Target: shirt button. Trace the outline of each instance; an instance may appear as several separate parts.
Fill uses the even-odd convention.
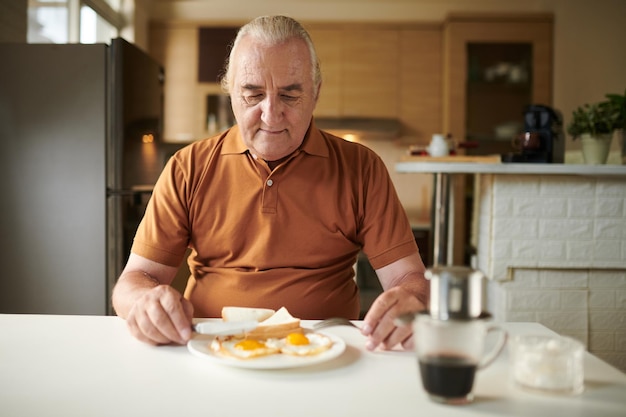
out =
[[[268,179],[266,183],[267,185],[267,186],[271,187],[273,185],[273,181],[272,179]]]

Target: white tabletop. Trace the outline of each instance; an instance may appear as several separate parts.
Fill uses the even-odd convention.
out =
[[[525,392],[511,383],[506,351],[494,364],[478,373],[475,385],[476,402],[465,406],[445,406],[428,401],[420,382],[416,360],[412,352],[367,352],[363,347],[365,338],[355,329],[343,326],[326,330],[343,338],[348,346],[343,355],[327,363],[306,368],[279,370],[252,370],[227,367],[194,356],[183,346],[152,347],[135,340],[128,333],[124,322],[117,317],[79,316],[5,315],[0,316],[0,415],[9,417],[64,416],[96,417],[101,416],[260,416],[264,417],[297,416],[486,416],[623,416],[626,409],[626,375],[588,353],[585,358],[585,393],[574,397],[563,397]],[[505,325],[511,334],[551,332],[539,324],[511,323]]]

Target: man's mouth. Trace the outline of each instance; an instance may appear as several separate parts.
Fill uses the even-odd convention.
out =
[[[262,128],[259,130],[267,134],[274,135],[282,133],[286,131],[286,129],[274,130],[276,129],[266,129]]]

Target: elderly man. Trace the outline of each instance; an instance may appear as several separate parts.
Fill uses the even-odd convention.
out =
[[[411,326],[397,327],[393,321],[399,314],[424,308],[428,292],[422,262],[405,213],[399,201],[383,162],[370,149],[317,130],[312,117],[321,89],[320,65],[310,36],[297,21],[283,16],[259,17],[241,28],[233,45],[222,84],[230,96],[237,125],[219,135],[187,145],[170,159],[157,183],[134,242],[131,255],[113,293],[113,304],[118,315],[126,319],[133,336],[150,344],[185,343],[191,337],[191,317],[219,317],[223,305],[274,308],[286,307],[294,316],[304,319],[318,319],[335,316],[357,319],[360,305],[352,267],[361,248],[368,256],[385,291],[376,299],[363,321],[362,332],[368,336],[367,349],[412,346]],[[170,286],[187,248],[193,250],[188,261],[192,273],[183,296]]]

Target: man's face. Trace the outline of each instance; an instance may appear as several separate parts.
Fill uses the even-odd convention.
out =
[[[253,154],[267,161],[276,161],[289,155],[299,147],[303,140],[309,125],[317,100],[318,92],[312,78],[312,66],[308,49],[303,40],[291,40],[283,44],[272,46],[263,45],[248,36],[240,40],[235,55],[230,63],[232,72],[231,89],[231,98],[233,111],[246,145]]]

